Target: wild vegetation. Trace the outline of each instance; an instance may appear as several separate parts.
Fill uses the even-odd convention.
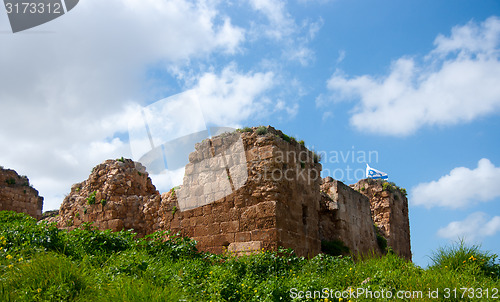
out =
[[[57,229],[54,225],[39,223],[27,215],[4,211],[0,213],[0,301],[280,301],[374,301],[395,300],[384,298],[374,299],[374,294],[396,297],[402,291],[406,296],[399,300],[458,301],[471,300],[481,301],[498,300],[500,284],[500,266],[496,261],[496,256],[482,251],[476,246],[468,246],[461,242],[454,246],[440,249],[432,256],[433,264],[425,269],[390,253],[382,257],[368,257],[354,261],[349,257],[321,254],[309,260],[295,256],[292,251],[282,249],[276,252],[263,251],[249,256],[236,257],[230,254],[220,255],[198,252],[194,240],[159,231],[144,238],[136,238],[132,231],[113,232],[96,230],[90,224],[69,232]],[[436,299],[428,298],[431,292],[438,294]],[[472,298],[469,289],[474,289]]]

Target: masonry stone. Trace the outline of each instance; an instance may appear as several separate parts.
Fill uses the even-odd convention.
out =
[[[320,175],[322,167],[316,155],[302,144],[286,136],[280,131],[269,126],[258,134],[255,128],[245,131],[226,133],[198,143],[190,154],[182,185],[162,194],[157,191],[143,166],[128,159],[108,160],[94,168],[88,179],[72,186],[71,190],[61,206],[58,217],[49,218],[63,228],[72,229],[92,221],[98,228],[115,230],[132,229],[141,236],[160,230],[166,230],[196,239],[199,250],[217,253],[229,251],[241,254],[263,249],[276,251],[279,247],[292,248],[299,256],[312,257],[320,253],[322,241],[341,240],[353,254],[382,253],[377,243],[375,223],[394,251],[411,260],[407,200],[403,194],[386,191],[381,183],[364,180],[351,187],[330,178],[322,179]]]
[[[39,192],[30,185],[29,180],[26,176],[20,176],[16,171],[9,169],[5,169],[1,166],[0,171],[0,210],[9,210],[21,213],[25,213],[37,219],[42,218],[43,197],[39,196]]]

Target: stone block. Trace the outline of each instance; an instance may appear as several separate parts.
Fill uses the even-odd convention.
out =
[[[123,225],[124,225],[122,220],[120,219],[112,219],[114,220],[109,220],[108,223],[107,227],[112,230],[115,231],[119,231],[123,229]]]
[[[238,232],[239,230],[239,221],[235,220],[237,221],[221,222],[220,225],[220,229],[222,233],[231,233]]]
[[[249,241],[247,242],[234,242],[230,244],[229,245],[227,249],[229,253],[230,252],[235,253],[239,255],[249,254],[257,252],[260,252],[263,248],[263,242],[261,241]]]

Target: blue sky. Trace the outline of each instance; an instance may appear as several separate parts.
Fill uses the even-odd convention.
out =
[[[375,152],[379,155],[370,165],[389,174],[390,179],[409,191],[412,246],[415,263],[426,265],[433,250],[461,237],[495,253],[500,253],[500,142],[500,3],[496,1],[451,0],[447,1],[266,0],[226,1],[82,0],[71,12],[51,22],[13,35],[5,12],[0,11],[0,124],[0,164],[26,175],[45,198],[45,210],[57,208],[72,184],[86,179],[92,167],[108,158],[132,157],[128,136],[128,123],[137,109],[184,91],[197,98],[207,124],[234,127],[260,125],[271,125],[306,142],[309,147],[330,154]],[[357,179],[347,176],[347,170],[364,170],[364,163],[327,158],[323,162],[324,172],[353,184]],[[167,190],[171,184],[160,177],[152,177],[160,190]]]

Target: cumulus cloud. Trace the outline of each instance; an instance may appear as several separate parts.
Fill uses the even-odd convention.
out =
[[[307,44],[314,39],[319,30],[323,24],[323,20],[320,19],[314,22],[307,20],[298,25],[295,20],[286,9],[286,2],[281,0],[248,0],[251,8],[265,17],[268,24],[254,24],[251,36],[261,36],[263,34],[268,38],[272,40],[285,45],[283,52],[283,58],[287,60],[299,62],[304,67],[314,60],[315,54],[313,50]]]
[[[437,235],[443,238],[453,239],[459,239],[463,238],[465,241],[472,242],[479,240],[485,237],[493,236],[499,232],[500,232],[500,216],[495,216],[490,219],[490,216],[482,212],[476,212],[471,214],[461,221],[454,221],[450,223],[445,227],[438,230]]]
[[[6,14],[0,14],[0,26],[5,32],[0,35],[0,110],[2,114],[0,121],[0,164],[26,175],[45,198],[44,210],[57,208],[71,184],[85,179],[93,166],[108,158],[131,157],[127,139],[127,126],[129,115],[153,96],[143,89],[148,80],[147,68],[160,62],[165,66],[180,66],[191,60],[205,59],[215,53],[229,55],[238,53],[245,40],[245,30],[234,25],[229,17],[218,9],[217,1],[195,1],[113,0],[105,1],[89,0],[80,2],[76,8],[60,18],[25,32],[14,34],[6,34],[9,27]],[[168,91],[168,83],[157,83],[155,87],[161,86]]]
[[[496,167],[489,159],[484,158],[479,160],[477,168],[471,169],[464,167],[457,167],[450,171],[450,173],[442,177],[438,180],[419,184],[412,189],[410,201],[415,205],[420,205],[429,208],[437,206],[445,207],[454,209],[457,208],[463,208],[477,203],[490,201],[500,196],[500,188],[498,185],[498,179],[500,179],[500,167]]]
[[[263,96],[263,93],[275,86],[275,77],[273,72],[250,72],[245,74],[239,73],[234,65],[226,67],[219,75],[209,71],[200,76],[196,85],[187,93],[198,99],[204,115],[205,121],[210,124],[217,124],[225,126],[238,126],[241,121],[245,120],[254,115],[267,113],[266,107],[271,101]]]
[[[500,112],[500,68],[500,18],[491,17],[479,24],[473,22],[453,28],[450,36],[439,35],[435,40],[435,48],[421,61],[411,57],[401,57],[392,63],[389,74],[385,76],[364,75],[351,78],[340,70],[336,71],[328,81],[327,86],[335,100],[359,100],[350,119],[351,124],[359,130],[388,135],[403,136],[413,134],[423,126],[442,125],[451,125],[468,122],[486,115]]]

